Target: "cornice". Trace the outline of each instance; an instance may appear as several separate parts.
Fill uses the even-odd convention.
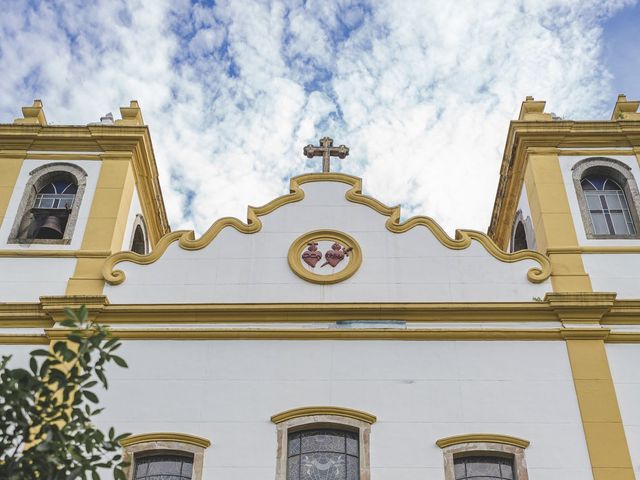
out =
[[[127,447],[143,443],[156,442],[173,442],[193,445],[207,449],[212,443],[207,439],[193,435],[181,433],[169,432],[157,432],[155,433],[150,433],[134,435],[131,435],[121,440],[120,443],[123,447]]]
[[[509,445],[525,449],[530,445],[529,441],[515,437],[500,434],[480,433],[474,433],[472,434],[465,434],[443,438],[436,441],[436,445],[441,448],[445,448],[451,446],[470,443],[495,443]]]
[[[377,419],[374,415],[361,411],[348,408],[329,406],[307,406],[293,409],[282,412],[272,416],[270,421],[277,424],[290,420],[303,417],[324,416],[336,416],[350,418],[370,424],[376,423]]]
[[[349,341],[358,340],[440,341],[509,340],[528,340],[532,341],[559,340],[563,339],[560,328],[544,329],[487,329],[483,328],[471,329],[422,329],[332,328],[316,329],[308,328],[288,329],[266,328],[170,328],[111,328],[113,336],[125,340],[345,340]],[[52,340],[65,339],[71,331],[63,328],[45,329],[46,336]]]
[[[204,248],[211,243],[222,229],[231,227],[242,233],[251,234],[260,231],[262,224],[259,217],[263,216],[286,204],[300,201],[305,197],[301,185],[306,183],[326,181],[341,182],[352,186],[344,195],[348,201],[368,206],[380,214],[388,217],[385,226],[392,233],[403,233],[417,226],[424,226],[447,248],[459,250],[468,248],[474,240],[481,244],[487,252],[499,261],[510,263],[527,259],[534,260],[539,266],[528,269],[527,278],[534,283],[541,283],[551,275],[551,265],[548,257],[531,250],[524,250],[514,253],[507,253],[502,250],[484,233],[472,230],[456,230],[454,238],[449,237],[443,229],[430,217],[420,216],[412,217],[401,223],[401,212],[399,206],[389,207],[374,198],[362,194],[362,179],[353,176],[334,173],[312,173],[291,178],[290,193],[275,199],[261,207],[248,207],[247,224],[235,218],[228,217],[222,218],[215,222],[200,238],[196,239],[193,231],[178,231],[167,235],[161,239],[150,254],[143,256],[130,252],[118,252],[107,259],[103,267],[103,276],[109,284],[118,285],[125,280],[124,271],[114,269],[117,264],[126,261],[142,265],[148,265],[158,260],[172,243],[177,241],[181,249],[196,250]]]

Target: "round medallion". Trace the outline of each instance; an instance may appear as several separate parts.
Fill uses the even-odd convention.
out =
[[[333,230],[316,230],[305,234],[297,238],[289,248],[288,257],[289,266],[296,275],[309,282],[321,284],[331,284],[345,280],[353,275],[361,265],[362,255],[360,247],[354,238],[345,233]]]

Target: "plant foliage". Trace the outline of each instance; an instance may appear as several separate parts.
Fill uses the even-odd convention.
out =
[[[121,367],[127,367],[126,362],[113,352],[122,345],[117,338],[113,338],[107,328],[88,320],[86,307],[77,310],[65,309],[66,319],[61,325],[72,330],[67,339],[53,342],[49,349],[38,349],[30,352],[29,369],[8,367],[10,356],[3,356],[0,362],[0,480],[20,480],[33,479],[52,480],[99,479],[99,471],[112,471],[116,479],[124,480],[123,463],[119,441],[129,434],[117,435],[112,427],[105,433],[92,423],[92,418],[101,412],[96,386],[108,387],[105,367],[112,362]]]

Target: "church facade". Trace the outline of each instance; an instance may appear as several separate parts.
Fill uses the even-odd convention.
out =
[[[544,112],[545,103],[528,97],[509,128],[489,231],[458,230],[452,239],[430,217],[401,218],[401,211],[364,194],[362,178],[328,171],[331,156],[347,156],[349,149],[326,138],[303,152],[323,157],[324,171],[292,177],[287,194],[259,207],[249,207],[246,221],[222,217],[198,238],[192,231],[169,231],[150,135],[136,101],[121,109],[121,119],[80,126],[48,125],[40,100],[23,109],[23,117],[0,127],[0,355],[13,354],[13,364],[25,363],[30,350],[67,336],[60,323],[64,307],[86,305],[93,319],[109,326],[124,342],[121,351],[130,368],[112,371],[98,423],[133,433],[122,445],[132,462],[129,479],[330,480],[506,479],[511,480],[632,480],[640,474],[640,104],[620,95],[610,121],[569,121]]]

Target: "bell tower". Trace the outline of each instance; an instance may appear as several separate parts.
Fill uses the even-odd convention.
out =
[[[10,273],[0,286],[7,296],[0,301],[16,301],[16,293],[21,301],[37,301],[41,295],[102,295],[103,282],[100,270],[105,258],[117,251],[135,248],[138,253],[147,253],[169,229],[162,197],[151,140],[137,100],[121,108],[121,119],[116,120],[109,114],[89,125],[50,125],[47,121],[41,100],[35,100],[31,106],[22,108],[23,116],[10,124],[0,125],[0,269]]]

